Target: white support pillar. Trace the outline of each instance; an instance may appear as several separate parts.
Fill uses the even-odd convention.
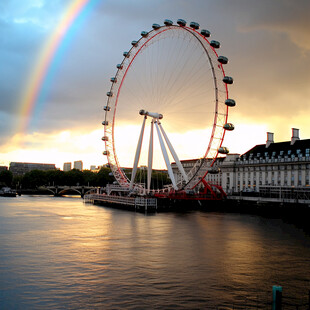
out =
[[[162,133],[164,137],[170,151],[176,163],[176,164],[186,183],[188,183],[188,178],[180,161],[173,147],[164,130],[159,121],[159,126]]]
[[[157,123],[157,121],[155,121],[155,125],[157,130],[158,137],[160,142],[162,153],[165,161],[169,176],[172,182],[172,184],[175,190],[177,190],[178,189],[173,173],[168,155],[166,149],[164,142],[162,138],[161,133],[159,127]]]
[[[153,136],[154,118],[151,123],[150,139],[149,144],[148,161],[148,165],[147,182],[147,191],[148,195],[150,193],[151,181],[152,170],[153,156]]]
[[[131,177],[130,186],[130,190],[132,190],[134,181],[136,174],[139,160],[140,156],[142,143],[143,139],[145,125],[146,119],[147,117],[145,116],[143,121],[139,138],[136,151],[134,163]]]

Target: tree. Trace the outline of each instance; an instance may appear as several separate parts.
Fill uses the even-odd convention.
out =
[[[47,180],[47,184],[51,186],[57,186],[66,185],[65,182],[65,175],[63,171],[57,170],[49,170],[45,172]]]
[[[96,173],[93,172],[89,170],[83,170],[84,182],[86,183],[83,185],[96,186]]]
[[[110,175],[111,171],[111,169],[109,168],[102,167],[97,174],[96,179],[96,185],[99,186],[103,187],[108,183],[113,183],[114,179],[115,180],[113,176]]]
[[[10,187],[12,183],[13,177],[13,175],[11,171],[7,170],[3,171],[1,171],[0,174],[0,184],[4,184],[2,185]]]
[[[45,172],[40,170],[33,170],[31,171],[26,173],[23,178],[22,180],[22,184],[23,188],[35,189],[36,188],[39,186],[45,185],[47,182],[47,177]]]
[[[72,169],[72,170],[65,172],[64,175],[65,176],[64,180],[66,184],[64,185],[74,186],[79,185],[83,185],[84,183],[84,177],[83,172],[77,169]]]

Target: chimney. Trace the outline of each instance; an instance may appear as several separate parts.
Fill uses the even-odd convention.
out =
[[[299,129],[293,128],[292,129],[292,134],[291,143],[289,144],[293,145],[297,140],[300,140],[299,135]]]
[[[274,133],[268,132],[267,131],[267,135],[266,148],[268,148],[272,142],[273,144],[274,142]]]

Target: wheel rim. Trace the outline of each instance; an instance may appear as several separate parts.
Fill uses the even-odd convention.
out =
[[[225,100],[228,99],[228,91],[227,86],[222,80],[225,74],[222,64],[217,61],[218,55],[207,39],[197,31],[191,28],[172,25],[174,26],[163,26],[156,30],[150,31],[146,37],[142,37],[137,41],[137,45],[132,47],[124,56],[122,63],[116,74],[112,83],[110,91],[114,96],[108,97],[107,106],[111,109],[105,112],[105,122],[106,152],[109,164],[114,175],[119,184],[124,187],[128,187],[130,181],[122,169],[117,156],[117,142],[116,126],[119,120],[122,121],[123,115],[125,110],[124,97],[130,102],[130,91],[135,93],[136,89],[132,87],[134,76],[138,72],[137,68],[143,64],[143,58],[148,58],[154,61],[156,50],[162,48],[161,43],[170,41],[170,46],[168,45],[167,49],[183,41],[188,44],[196,44],[189,49],[189,53],[196,54],[195,49],[204,52],[197,56],[205,58],[205,63],[208,68],[204,71],[209,73],[207,80],[209,89],[203,90],[209,93],[212,92],[212,111],[213,115],[211,123],[209,127],[209,141],[205,144],[204,151],[196,158],[200,158],[188,173],[189,181],[186,185],[180,181],[178,184],[178,188],[193,187],[200,182],[199,180],[206,175],[207,171],[202,170],[202,166],[212,167],[218,155],[218,150],[221,146],[225,135],[224,125],[227,121],[228,113],[228,108],[225,104]],[[160,93],[161,90],[157,89],[155,96],[150,90],[146,91],[153,102],[149,105],[154,106],[153,110],[160,106],[165,101]],[[157,64],[157,69],[162,75],[161,67],[165,66],[164,60],[162,65]],[[148,67],[145,66],[146,73],[140,72],[146,81]],[[157,79],[156,72],[150,79],[156,84]],[[190,89],[195,83],[197,79],[193,78],[192,85],[183,85]],[[138,117],[131,115],[131,110],[128,114],[129,121]],[[152,55],[144,57],[148,53]],[[199,96],[204,94],[200,91]],[[205,158],[209,159],[206,164]],[[175,59],[179,59],[176,54]],[[195,65],[195,61],[190,63]],[[143,82],[143,87],[147,84]],[[210,90],[211,83],[213,89]],[[133,111],[134,114],[139,111]],[[154,111],[160,113],[163,111]]]

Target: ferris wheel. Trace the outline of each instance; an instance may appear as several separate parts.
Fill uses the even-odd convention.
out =
[[[223,66],[229,62],[227,57],[218,55],[217,51],[220,47],[220,42],[210,39],[210,31],[203,29],[199,31],[201,25],[192,21],[188,27],[185,20],[179,19],[176,25],[170,20],[164,20],[164,25],[153,24],[151,32],[142,31],[139,39],[131,42],[132,47],[123,53],[124,58],[117,66],[116,74],[111,79],[111,87],[107,94],[107,103],[104,107],[104,135],[102,139],[105,143],[105,150],[103,154],[107,157],[109,165],[117,182],[122,187],[131,189],[135,187],[150,190],[150,179],[154,159],[157,164],[164,163],[168,171],[171,182],[171,186],[163,188],[159,186],[153,190],[161,191],[173,188],[174,190],[194,188],[208,173],[214,171],[215,162],[219,154],[228,154],[228,148],[222,146],[225,133],[234,129],[234,125],[227,122],[229,108],[235,106],[235,101],[228,96],[228,85],[233,83],[232,77],[226,75]],[[147,167],[149,180],[146,185],[135,183],[135,175],[139,162]],[[169,157],[169,152],[181,177],[177,181],[173,174]],[[160,150],[155,150],[156,146],[153,141],[154,125],[157,131]],[[144,151],[142,145],[144,136],[150,136],[149,142]],[[133,164],[130,178],[125,172],[124,167],[129,167]],[[146,122],[150,121],[149,135],[145,134]],[[128,145],[125,153],[123,145]],[[137,146],[135,150],[130,145]],[[118,151],[123,148],[122,154]],[[190,168],[185,167],[190,163]],[[155,159],[156,154],[159,159]]]

